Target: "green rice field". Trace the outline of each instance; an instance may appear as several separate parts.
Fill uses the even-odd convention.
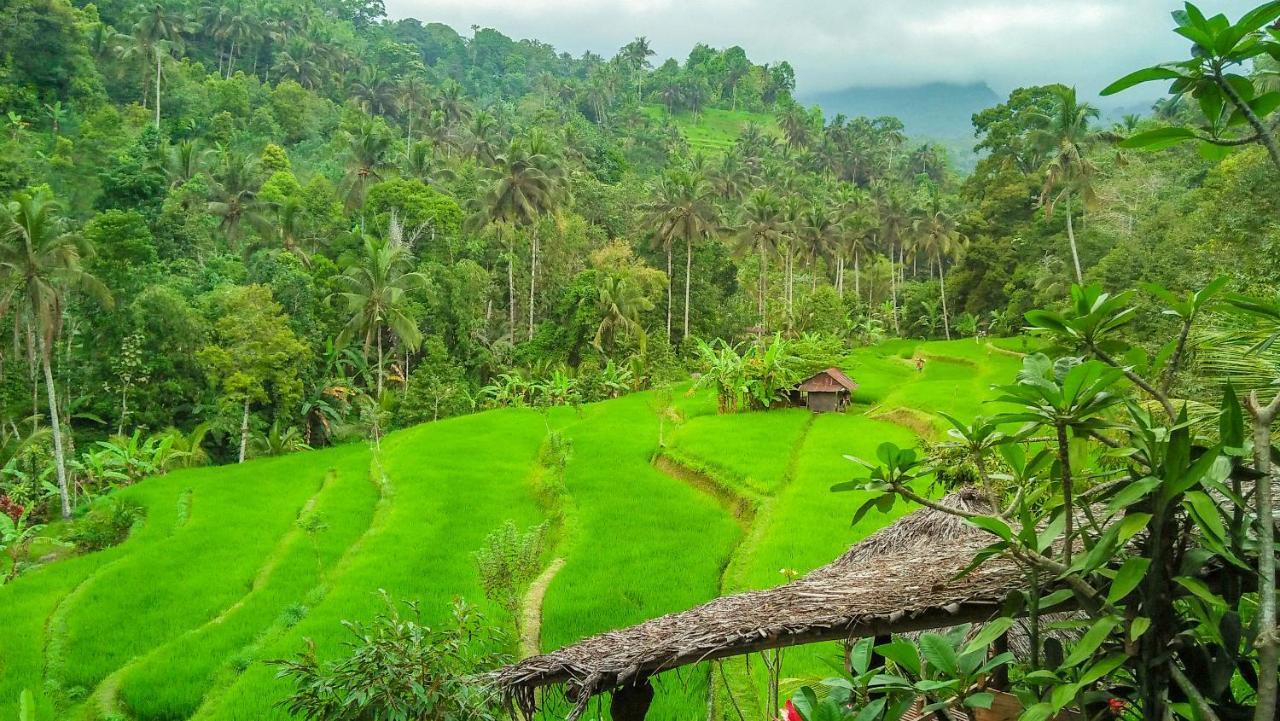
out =
[[[813,415],[801,408],[718,416],[709,393],[675,393],[681,420],[667,425],[661,448],[656,404],[648,392],[572,409],[504,409],[417,426],[386,437],[379,452],[357,445],[169,474],[119,491],[146,510],[125,543],[106,550],[47,563],[0,589],[0,720],[18,718],[18,697],[29,690],[36,700],[36,719],[132,719],[138,721],[287,719],[279,704],[290,690],[266,661],[297,654],[311,638],[321,658],[335,658],[345,640],[344,619],[368,620],[382,607],[379,592],[420,602],[428,619],[444,618],[454,597],[463,597],[495,619],[503,616],[481,594],[473,556],[487,534],[509,520],[523,528],[552,520],[556,532],[545,562],[564,561],[545,590],[540,639],[544,650],[697,604],[723,593],[770,587],[824,564],[891,519],[873,514],[851,528],[854,494],[831,494],[829,487],[856,475],[843,453],[871,457],[881,441],[910,446],[919,435],[938,436],[944,428],[938,410],[965,417],[994,411],[983,406],[990,384],[1009,381],[1019,365],[1019,341],[895,342],[854,351],[844,368],[861,386],[846,414]],[[705,719],[709,708],[725,717],[728,692],[750,718],[762,718],[761,670],[735,661],[724,664],[728,685],[704,665],[661,677],[651,719]],[[572,441],[561,487],[552,499],[540,484],[539,453],[552,429]],[[784,673],[792,682],[824,676],[834,646],[789,650]]]

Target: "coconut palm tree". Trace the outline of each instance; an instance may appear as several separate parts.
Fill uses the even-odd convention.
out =
[[[642,102],[643,98],[644,71],[650,67],[649,58],[655,54],[646,37],[640,35],[622,48],[620,55],[630,68],[636,80],[637,102]]]
[[[887,251],[892,271],[891,278],[891,290],[892,312],[895,334],[900,332],[897,295],[898,279],[897,269],[901,264],[904,241],[909,233],[912,220],[910,207],[902,193],[895,188],[884,184],[877,184],[874,190],[876,194],[876,213],[879,220],[879,236]]]
[[[1030,117],[1032,128],[1029,132],[1029,140],[1045,153],[1044,181],[1040,201],[1050,215],[1058,202],[1065,204],[1067,234],[1077,283],[1084,283],[1073,224],[1073,200],[1078,198],[1082,205],[1093,200],[1092,179],[1097,167],[1088,156],[1090,148],[1098,142],[1098,135],[1091,130],[1091,123],[1100,117],[1100,111],[1090,104],[1079,102],[1075,88],[1060,87],[1057,91],[1059,101],[1051,114],[1037,113]]]
[[[808,145],[810,141],[811,121],[809,114],[799,104],[792,104],[780,113],[778,118],[779,126],[783,132],[787,148],[791,150],[798,150]]]
[[[598,308],[602,317],[591,345],[602,353],[606,353],[606,348],[612,349],[618,337],[628,338],[634,336],[639,336],[642,352],[644,347],[645,333],[640,321],[641,315],[653,309],[653,304],[640,284],[636,283],[626,274],[602,273],[596,288]]]
[[[373,120],[367,120],[353,133],[349,134],[349,149],[343,185],[348,209],[362,208],[369,188],[383,179],[383,173],[390,167],[388,161],[391,145],[391,139]],[[364,232],[364,216],[362,211],[361,216],[361,232]]]
[[[258,164],[252,156],[222,148],[218,169],[214,176],[212,194],[214,199],[207,204],[208,211],[221,219],[220,226],[233,243],[239,239],[241,226],[246,223],[265,236],[271,234],[271,226],[265,213],[266,207],[257,197],[261,179]]]
[[[528,334],[531,339],[534,331],[538,247],[539,243],[536,225],[543,216],[554,211],[564,192],[563,167],[559,157],[544,135],[535,130],[526,136],[512,140],[506,152],[495,159],[495,165],[488,170],[489,185],[476,202],[479,223],[505,222],[533,229],[530,246],[530,281]]]
[[[402,110],[406,124],[406,136],[405,153],[409,153],[414,143],[413,135],[414,121],[419,112],[430,109],[431,98],[428,85],[422,75],[418,73],[412,73],[401,79],[397,91],[397,106]]]
[[[939,198],[935,195],[925,215],[914,223],[920,243],[920,249],[928,258],[931,268],[936,265],[939,275],[941,302],[941,317],[946,339],[951,340],[945,280],[946,271],[945,261],[955,257],[968,242],[968,238],[958,231],[956,217],[942,206]]]
[[[683,240],[686,250],[683,327],[682,338],[688,337],[693,249],[695,241],[709,238],[721,225],[721,212],[714,200],[714,189],[704,176],[694,171],[674,170],[660,180],[653,198],[646,207],[649,214],[649,224],[654,228],[655,238],[666,251],[668,284],[667,333],[670,338],[672,321],[672,247],[677,240]]]
[[[180,187],[204,172],[211,150],[202,147],[197,139],[187,139],[181,141],[169,148],[165,158],[165,172],[171,188]]]
[[[78,288],[107,304],[111,304],[111,297],[104,285],[82,268],[81,260],[92,252],[82,235],[68,229],[57,202],[48,190],[39,190],[33,194],[19,193],[0,211],[0,273],[5,290],[0,299],[0,314],[15,310],[15,323],[25,327],[42,367],[53,437],[56,473],[63,517],[71,516],[65,456],[55,383],[51,366],[54,345],[60,333],[67,292],[72,288]]]
[[[154,61],[155,105],[155,128],[159,128],[161,109],[161,93],[162,61],[172,50],[180,44],[187,27],[186,21],[158,3],[134,26],[134,37],[141,54],[151,57]]]
[[[812,289],[816,289],[819,260],[837,255],[842,232],[834,214],[824,204],[813,204],[804,210],[799,221],[798,233],[801,254],[808,268]]]
[[[787,229],[779,199],[766,189],[758,189],[749,196],[743,209],[745,221],[737,232],[737,249],[740,254],[756,253],[760,263],[757,293],[757,303],[761,329],[767,326],[767,301],[769,257],[778,252],[787,240]]]
[[[392,215],[385,238],[365,237],[361,257],[337,280],[341,289],[337,295],[345,300],[347,312],[352,314],[336,340],[337,347],[344,347],[355,338],[360,338],[364,357],[368,358],[370,351],[376,348],[377,374],[377,397],[381,398],[385,384],[385,360],[384,337],[388,331],[407,349],[415,350],[421,342],[421,334],[416,321],[409,313],[407,293],[426,287],[429,282],[427,276],[414,270],[413,235],[407,237],[398,217]]]
[[[453,180],[456,174],[449,168],[437,162],[432,144],[425,141],[420,141],[413,144],[406,153],[400,157],[399,169],[402,176],[417,179],[428,185],[438,186],[442,182]]]

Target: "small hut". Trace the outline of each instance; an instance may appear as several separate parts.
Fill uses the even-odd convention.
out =
[[[838,368],[832,367],[819,372],[798,385],[792,395],[793,401],[796,405],[804,405],[814,412],[843,412],[851,401],[853,393],[859,386]]]

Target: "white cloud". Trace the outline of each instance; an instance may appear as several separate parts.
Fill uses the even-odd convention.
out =
[[[586,50],[608,55],[637,35],[646,35],[660,57],[683,58],[697,41],[718,46],[741,45],[756,62],[788,60],[796,67],[801,92],[857,85],[887,85],[942,81],[988,81],[1000,92],[1031,83],[1066,82],[1091,92],[1131,69],[1183,55],[1186,43],[1172,34],[1168,12],[1179,4],[1174,0],[865,0],[617,0],[386,0],[390,16],[448,23],[466,35],[471,24],[495,28],[515,38],[536,38],[577,55]],[[1205,10],[1235,17],[1256,4],[1256,0],[1223,0]]]

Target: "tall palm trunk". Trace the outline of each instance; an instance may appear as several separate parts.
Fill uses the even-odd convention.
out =
[[[669,242],[666,245],[666,269],[668,282],[667,293],[666,331],[668,340],[670,342],[672,326],[673,290],[672,264],[673,256],[673,244]]]
[[[534,310],[536,287],[537,261],[539,241],[538,240],[538,232],[535,226],[532,236],[531,253],[530,282],[528,324],[528,338],[532,340],[534,333]]]
[[[160,126],[161,102],[161,53],[158,46],[155,51],[156,60],[155,77],[155,127],[158,131]]]
[[[758,309],[760,317],[760,327],[762,331],[767,327],[767,310],[766,303],[768,263],[767,252],[763,245],[760,248],[760,264],[758,286]]]
[[[942,307],[942,317],[946,339],[950,341],[949,322],[945,282],[945,272],[942,262],[942,257],[937,257],[940,288]]]
[[[1066,214],[1067,212],[1066,225],[1068,237],[1074,268],[1077,283],[1083,285],[1082,273],[1074,231],[1072,215],[1072,198],[1070,192],[1066,196]]]
[[[51,368],[50,349],[46,348],[43,336],[36,333],[36,339],[43,370],[53,438],[56,474],[63,519],[71,517],[71,509],[64,452],[55,386]]]
[[[509,301],[509,332],[511,336],[511,340],[514,344],[515,338],[516,310],[516,302],[514,278],[514,248],[508,258],[508,279]]]
[[[897,270],[895,262],[896,254],[894,244],[890,244],[889,254],[891,277],[891,311],[895,334],[900,336],[900,330],[898,314],[897,295]]]
[[[844,257],[841,253],[837,258],[836,281],[836,289],[839,297],[843,299],[844,291]]]
[[[861,301],[860,286],[860,263],[859,252],[855,247],[854,256],[854,269],[855,291],[855,297],[859,302]],[[868,306],[871,304],[868,300]]]
[[[690,301],[691,287],[692,251],[692,236],[686,238],[686,256],[684,305],[683,312],[683,326],[682,341],[689,336]]]
[[[238,458],[238,463],[243,463],[246,459],[247,444],[249,433],[249,415],[250,401],[247,396],[243,402],[242,417],[242,421],[240,431],[240,438]]]
[[[385,373],[384,364],[384,353],[381,329],[376,329],[377,337],[376,341],[377,351],[378,371],[377,382],[377,393],[379,402],[383,394]]]

